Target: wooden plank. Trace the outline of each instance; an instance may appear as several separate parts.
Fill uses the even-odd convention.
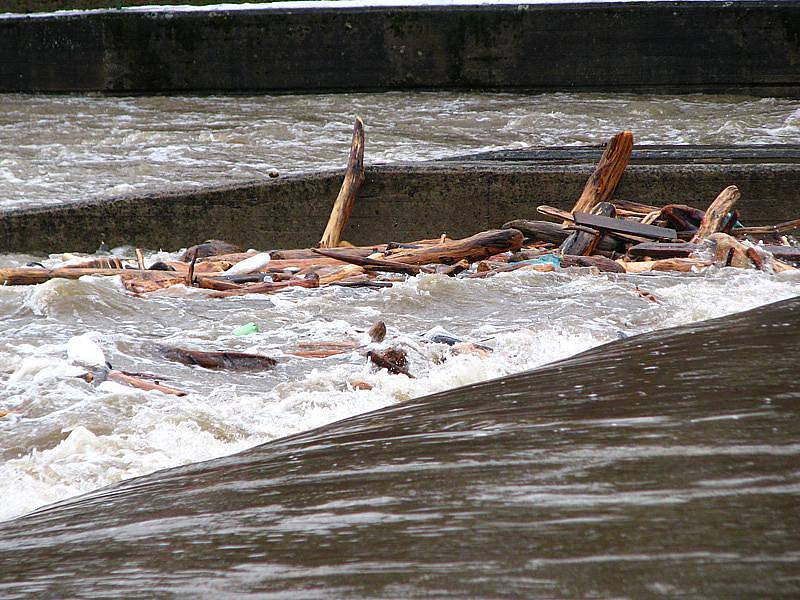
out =
[[[587,213],[577,212],[573,214],[576,224],[582,225],[610,232],[615,232],[637,236],[650,239],[665,239],[672,240],[677,238],[677,234],[675,230],[651,225],[645,225],[638,222],[618,219]]]
[[[668,258],[687,257],[693,252],[703,247],[698,244],[675,242],[677,243],[660,242],[662,243],[647,242],[631,246],[628,250],[629,257],[649,257],[655,259]]]
[[[599,242],[602,237],[602,233],[598,229],[588,228],[576,224],[574,228],[576,229],[561,245],[559,249],[562,254],[568,255],[587,256],[593,254]],[[615,209],[613,205],[607,202],[601,202],[592,208],[591,214],[594,216],[602,216],[614,219]]]

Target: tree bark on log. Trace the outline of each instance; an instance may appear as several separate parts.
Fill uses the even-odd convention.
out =
[[[740,192],[736,186],[728,186],[719,194],[706,211],[702,221],[691,241],[693,243],[698,243],[712,234],[720,231],[727,219],[728,214],[732,209],[734,204],[739,200],[741,196]]]
[[[578,256],[587,256],[593,254],[602,236],[602,232],[598,231],[586,232],[588,231],[575,231],[560,245],[559,250],[562,254]],[[615,214],[615,209],[613,205],[607,202],[602,202],[591,208],[591,214],[612,218]]]
[[[354,205],[357,194],[365,178],[363,162],[365,140],[364,125],[361,117],[356,117],[348,164],[343,183],[339,193],[334,203],[333,208],[326,227],[319,243],[319,248],[331,248],[340,246],[342,234],[346,226]]]
[[[522,245],[524,238],[523,234],[515,229],[502,229],[482,232],[467,238],[445,242],[415,249],[400,249],[388,255],[386,260],[409,265],[422,265],[433,263],[453,264],[463,259],[474,262],[502,252],[518,250]]]
[[[599,202],[606,202],[610,200],[630,159],[633,146],[633,134],[629,131],[624,131],[614,136],[609,142],[599,161],[595,170],[587,182],[579,198],[570,212],[590,212]]]

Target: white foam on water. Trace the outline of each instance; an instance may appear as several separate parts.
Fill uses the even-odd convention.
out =
[[[800,277],[724,269],[702,274],[662,274],[637,276],[589,275],[582,271],[552,273],[514,272],[478,281],[425,275],[377,292],[342,289],[296,290],[263,298],[208,300],[199,294],[131,299],[114,280],[91,278],[0,290],[0,309],[24,302],[24,309],[8,319],[8,335],[0,344],[0,410],[15,410],[0,420],[0,446],[4,453],[0,471],[0,518],[11,518],[36,507],[155,470],[233,453],[256,444],[412,398],[541,366],[624,336],[728,314],[800,294]],[[76,377],[81,369],[67,358],[68,339],[88,332],[116,368],[159,373],[165,384],[191,392],[186,398],[141,391],[108,381],[96,387]],[[411,378],[374,369],[363,354],[366,348],[324,359],[304,359],[288,354],[299,342],[351,340],[364,345],[366,328],[380,317],[388,326],[387,340],[376,347],[400,346],[408,352]],[[215,372],[168,362],[155,349],[159,343],[204,349],[235,349],[277,357],[281,363],[275,369],[257,374]],[[436,327],[460,338],[494,346],[492,355],[454,354],[447,345],[426,342],[423,335]],[[262,332],[237,339],[232,330],[249,320],[257,322]],[[636,286],[656,294],[661,305],[639,297]],[[372,390],[353,389],[356,381],[369,382]]]

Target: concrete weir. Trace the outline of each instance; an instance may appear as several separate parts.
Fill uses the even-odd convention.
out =
[[[28,252],[49,251],[94,251],[102,240],[111,245],[129,244],[152,249],[177,249],[211,238],[221,238],[243,246],[267,249],[311,246],[318,241],[341,182],[342,172],[327,171],[248,182],[239,185],[93,200],[61,206],[0,211],[0,251]],[[571,209],[602,150],[587,147],[496,152],[438,161],[371,166],[344,237],[355,244],[411,240],[447,234],[458,238],[520,218],[537,218],[536,205],[545,204]],[[725,186],[735,184],[741,189],[740,213],[746,225],[762,225],[800,217],[800,146],[746,146],[724,147],[692,146],[644,146],[637,148],[617,190],[616,198],[653,203],[687,203],[704,209]]]
[[[642,91],[672,93],[702,92],[800,96],[800,3],[793,0],[710,2],[705,1],[530,3],[509,4],[374,6],[343,5],[295,6],[291,3],[237,10],[206,8],[171,10],[123,9],[28,15],[0,15],[0,92],[37,91],[95,91],[118,94],[139,93],[231,92],[474,88],[489,89]]]

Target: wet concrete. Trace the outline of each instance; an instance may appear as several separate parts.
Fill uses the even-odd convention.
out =
[[[225,92],[479,88],[555,91],[597,90],[673,93],[722,92],[800,96],[800,4],[787,0],[767,2],[695,2],[613,3],[459,7],[321,8],[220,11],[160,12],[101,11],[63,16],[0,18],[0,91],[96,91],[115,93]]]
[[[12,209],[0,213],[0,250],[19,252],[54,251],[94,251],[102,240],[111,245],[129,244],[152,249],[176,249],[210,238],[220,238],[250,248],[308,247],[318,241],[341,183],[342,172],[328,171],[241,183],[237,185],[97,200],[46,208]],[[603,150],[599,148],[563,148],[535,151],[507,151],[451,160],[371,166],[367,170],[367,177],[344,235],[346,240],[358,244],[417,239],[441,235],[442,231],[457,238],[519,218],[537,218],[536,206],[544,203],[570,210]],[[725,186],[736,184],[743,193],[738,207],[746,225],[760,225],[797,218],[800,211],[797,192],[800,187],[800,146],[725,147],[642,147],[636,151],[616,193],[616,198],[651,203],[678,202],[705,208]]]

